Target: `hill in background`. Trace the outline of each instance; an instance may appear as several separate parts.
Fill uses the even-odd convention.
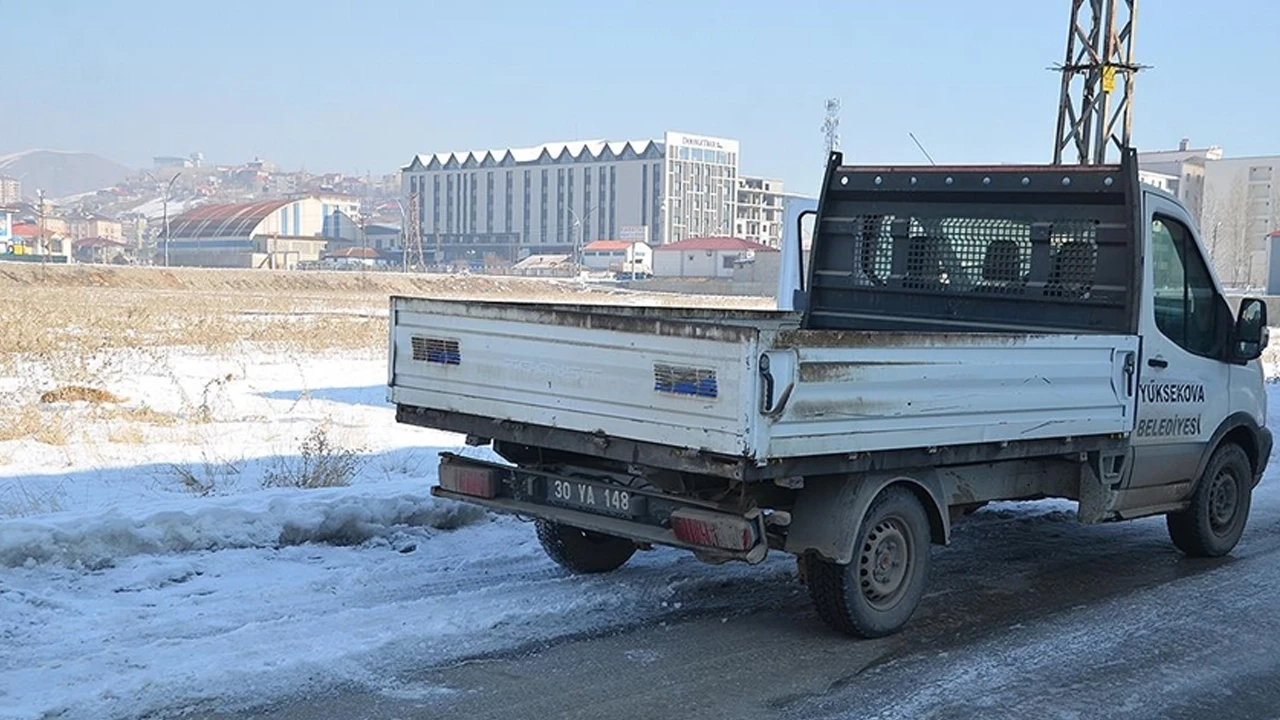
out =
[[[135,172],[126,166],[90,153],[35,149],[7,155],[0,155],[0,175],[16,177],[21,183],[23,197],[33,200],[37,190],[43,190],[47,198],[56,199],[94,191],[117,184]]]

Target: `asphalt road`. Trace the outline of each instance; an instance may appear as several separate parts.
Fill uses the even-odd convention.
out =
[[[400,678],[396,693],[343,689],[233,715],[180,713],[184,718],[286,720],[341,718],[379,720],[429,718],[960,718],[1280,718],[1280,487],[1270,479],[1259,488],[1246,535],[1232,557],[1210,561],[1185,559],[1169,545],[1162,518],[1102,526],[1080,526],[1068,512],[985,510],[957,525],[953,546],[935,549],[931,589],[910,626],[896,637],[859,642],[834,635],[817,620],[799,583],[780,586],[776,579],[700,590],[679,600],[683,609],[659,625],[631,627],[624,620],[608,632],[468,659],[445,666],[421,667]],[[698,605],[714,592],[736,592],[731,613],[703,614]]]

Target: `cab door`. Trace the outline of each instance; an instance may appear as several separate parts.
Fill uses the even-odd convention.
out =
[[[1177,204],[1161,194],[1145,192],[1144,208],[1148,233],[1145,241],[1144,286],[1150,290],[1142,293],[1141,337],[1135,431],[1132,440],[1134,462],[1123,504],[1130,509],[1175,503],[1189,496],[1207,443],[1228,413],[1231,366],[1225,361],[1232,323],[1231,311],[1206,260],[1186,212]]]

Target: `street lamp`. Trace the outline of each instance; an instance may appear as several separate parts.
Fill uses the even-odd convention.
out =
[[[164,242],[164,266],[168,268],[170,264],[169,253],[169,225],[168,220],[167,205],[171,195],[171,191],[172,187],[176,181],[183,173],[177,171],[164,186],[164,193],[162,196],[162,203]],[[149,172],[144,171],[144,175],[152,179],[159,187],[162,183]]]
[[[579,217],[572,207],[567,208],[574,220],[573,229],[577,231],[573,242],[574,252],[574,260],[575,264],[581,265],[583,261],[580,245],[582,237],[582,232],[581,228],[584,222],[591,217],[592,214],[603,206],[597,205],[586,212],[583,216]]]

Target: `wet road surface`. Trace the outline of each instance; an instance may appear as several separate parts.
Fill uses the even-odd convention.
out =
[[[922,718],[1280,718],[1280,490],[1271,478],[1258,489],[1245,538],[1231,557],[1212,561],[1183,558],[1169,543],[1162,518],[1084,527],[1059,505],[990,507],[957,524],[952,547],[934,549],[930,589],[907,630],[890,638],[863,642],[834,635],[819,622],[794,574],[751,582],[698,588],[676,600],[680,609],[658,625],[630,626],[622,617],[615,629],[409,671],[396,679],[396,692],[341,689],[232,715],[181,712],[186,718],[296,720],[324,717],[378,720],[458,717],[475,718]],[[726,607],[720,592],[734,593],[730,612],[700,613],[699,604]]]

